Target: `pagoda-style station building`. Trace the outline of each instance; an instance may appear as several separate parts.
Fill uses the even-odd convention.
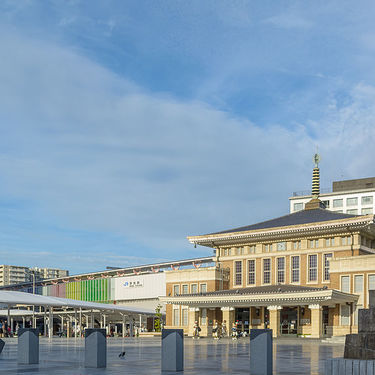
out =
[[[368,291],[375,288],[375,232],[374,215],[351,215],[326,210],[319,198],[319,180],[318,155],[313,173],[313,198],[302,211],[255,224],[214,233],[187,237],[191,243],[216,249],[215,267],[174,270],[166,272],[167,296],[160,299],[167,304],[166,328],[183,328],[187,334],[192,335],[195,320],[201,326],[201,336],[211,336],[215,320],[220,324],[225,321],[228,332],[235,321],[242,331],[248,332],[252,328],[271,328],[275,337],[292,334],[315,338],[326,336],[338,336],[357,332],[358,318],[358,309],[368,307]]]

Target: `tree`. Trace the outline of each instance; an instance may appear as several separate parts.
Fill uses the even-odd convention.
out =
[[[155,332],[161,332],[162,312],[161,314],[162,305],[160,304],[158,304],[155,309],[156,314],[156,317],[154,321],[154,328]]]

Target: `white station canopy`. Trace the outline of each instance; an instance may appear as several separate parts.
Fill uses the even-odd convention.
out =
[[[56,297],[46,296],[14,291],[0,291],[0,304],[4,304],[10,306],[22,305],[31,306],[36,306],[55,307],[66,308],[94,310],[110,311],[122,313],[130,313],[146,315],[155,315],[155,311],[150,309],[146,309],[121,305],[109,304],[76,300]]]

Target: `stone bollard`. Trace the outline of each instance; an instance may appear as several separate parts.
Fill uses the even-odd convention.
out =
[[[18,330],[18,364],[39,364],[39,330],[34,328],[30,328],[26,329],[22,328]]]
[[[161,368],[162,372],[176,372],[184,370],[183,361],[184,352],[183,339],[183,329],[162,329],[162,361]]]
[[[250,375],[272,375],[273,368],[273,364],[272,329],[250,329]]]
[[[1,338],[0,341],[0,355],[5,345],[5,343]]]
[[[375,369],[374,367],[375,361],[371,360],[362,360],[339,358],[336,358],[325,361],[325,370],[324,375],[369,375],[375,375]]]
[[[107,353],[106,344],[106,329],[85,329],[85,368],[105,368],[106,366]]]

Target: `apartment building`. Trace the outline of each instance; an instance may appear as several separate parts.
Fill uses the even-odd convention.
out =
[[[30,281],[30,269],[27,267],[7,265],[0,265],[0,286],[3,286],[13,284],[17,284],[26,282]]]
[[[32,270],[30,271],[35,272],[36,280],[52,279],[64,277],[69,276],[69,271],[67,270],[58,269],[54,268],[44,268],[34,267],[30,269]]]

